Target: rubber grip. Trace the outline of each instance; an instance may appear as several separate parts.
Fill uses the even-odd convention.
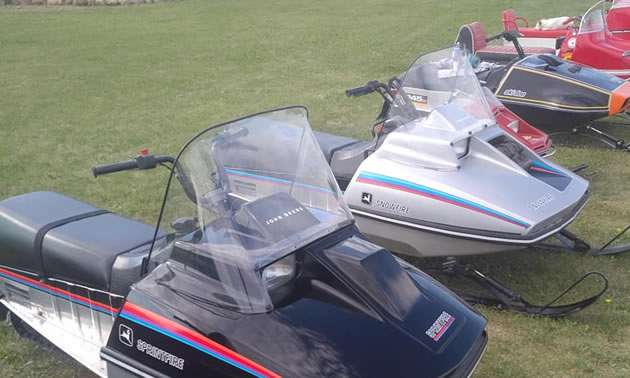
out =
[[[365,85],[359,87],[347,89],[345,92],[347,97],[358,97],[372,92],[374,90],[369,86]]]
[[[92,167],[92,172],[95,178],[100,175],[129,170],[138,168],[138,164],[136,160],[129,160],[122,162],[109,164],[98,166]]]

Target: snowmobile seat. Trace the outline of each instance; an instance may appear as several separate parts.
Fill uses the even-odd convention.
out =
[[[0,265],[18,269],[33,274],[39,279],[56,279],[122,295],[126,294],[131,284],[139,279],[142,261],[148,253],[155,229],[154,227],[117,215],[55,192],[42,191],[21,195],[0,201]],[[159,238],[165,235],[161,232]]]
[[[330,163],[333,156],[335,152],[344,148],[346,148],[361,142],[357,140],[347,137],[334,135],[321,132],[314,131],[316,138],[323,153],[328,163]]]
[[[475,23],[464,25],[460,28],[457,36],[456,43],[461,43],[465,45],[467,49],[478,56],[482,61],[501,62],[508,62],[519,56],[514,46],[498,45],[488,45],[486,41],[486,34],[483,25],[478,22],[473,22]],[[551,48],[537,47],[522,47],[526,56],[540,54],[555,54],[555,50]]]
[[[315,136],[326,159],[330,165],[341,190],[345,190],[357,169],[370,152],[375,149],[375,141],[360,141],[350,138],[319,132],[315,132]]]
[[[559,37],[565,36],[568,30],[568,26],[560,29],[544,30],[538,29],[534,27],[530,27],[526,18],[516,16],[514,9],[509,9],[502,12],[502,21],[505,31],[516,30],[528,38],[551,38],[555,39]],[[519,27],[517,22],[519,20],[525,23],[525,27]]]

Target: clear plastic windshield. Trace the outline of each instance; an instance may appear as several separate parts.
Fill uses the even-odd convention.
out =
[[[331,171],[309,126],[306,109],[294,107],[251,116],[209,129],[194,138],[180,152],[175,173],[172,178],[159,228],[170,231],[172,236],[164,254],[155,253],[156,259],[176,261],[173,267],[182,266],[202,277],[196,296],[205,295],[218,305],[244,312],[263,312],[271,309],[268,291],[285,272],[289,276],[295,264],[294,256],[290,256],[295,250],[353,221],[352,217],[344,201]],[[265,268],[273,262],[271,269]]]
[[[420,111],[419,117],[426,116],[435,109],[446,104],[454,104],[478,119],[493,119],[492,112],[482,91],[481,87],[464,48],[460,45],[455,46],[432,52],[419,56],[402,76],[400,86],[416,109]]]
[[[389,109],[388,122],[400,125],[387,138],[379,150],[382,158],[413,166],[420,166],[440,170],[454,170],[461,166],[460,160],[469,154],[472,135],[496,123],[493,114],[473,69],[463,48],[458,45],[421,55],[401,77],[398,87],[397,104]]]
[[[602,0],[591,7],[584,15],[581,20],[579,29],[578,34],[584,34],[597,33],[602,32],[606,30],[605,3],[606,1]]]

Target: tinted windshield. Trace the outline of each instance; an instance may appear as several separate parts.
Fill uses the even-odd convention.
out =
[[[455,104],[478,119],[492,119],[492,112],[482,92],[480,84],[464,49],[457,45],[451,47],[421,55],[416,59],[405,73],[401,76],[401,87],[417,109],[421,111],[420,116],[425,116],[439,106],[446,104]]]
[[[208,288],[218,302],[240,311],[256,312],[269,310],[270,303],[261,274],[265,266],[290,254],[297,249],[351,222],[351,217],[331,172],[309,126],[306,109],[295,107],[251,116],[208,129],[191,140],[180,152],[177,163],[176,179],[172,179],[164,207],[164,214],[158,227],[169,230],[175,236],[167,248],[172,248],[171,259],[204,276]]]
[[[587,34],[592,33],[603,32],[606,28],[605,14],[604,5],[604,1],[600,1],[591,7],[584,15],[581,20],[578,34]]]

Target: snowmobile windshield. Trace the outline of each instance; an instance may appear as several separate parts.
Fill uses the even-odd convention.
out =
[[[626,8],[630,7],[630,0],[613,0],[612,5],[610,9],[615,9]]]
[[[257,114],[208,128],[189,141],[179,153],[170,180],[159,228],[163,230],[168,229],[171,236],[166,247],[167,253],[154,252],[156,261],[170,259],[172,268],[183,267],[187,273],[200,276],[198,281],[191,290],[198,299],[202,297],[214,304],[241,312],[256,313],[272,310],[269,291],[293,278],[296,270],[294,251],[352,222],[352,218],[329,167],[310,128],[306,108],[292,107]]]
[[[418,118],[422,118],[427,116],[438,107],[448,104],[454,104],[477,119],[493,119],[492,111],[483,93],[478,80],[463,46],[458,45],[421,55],[417,58],[405,73],[401,76],[400,85],[402,92],[419,111]]]
[[[461,166],[460,160],[468,156],[472,135],[496,123],[491,109],[463,47],[458,45],[419,56],[395,85],[397,99],[389,109],[387,122],[397,127],[387,136],[385,149],[381,148],[382,156],[406,165],[419,166],[440,170],[454,170]]]
[[[578,34],[583,34],[600,33],[606,30],[605,3],[606,1],[602,0],[591,7],[584,15],[581,20],[579,29]]]

